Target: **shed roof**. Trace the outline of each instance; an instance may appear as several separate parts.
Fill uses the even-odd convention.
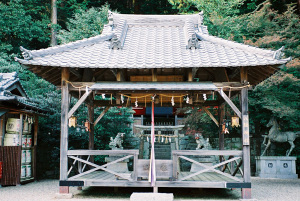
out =
[[[209,35],[206,27],[202,25],[202,14],[186,15],[139,15],[119,14],[111,13],[109,18],[110,22],[105,26],[102,34],[91,38],[78,41],[45,49],[29,51],[22,48],[24,59],[20,59],[16,58],[21,64],[39,66],[82,68],[179,68],[202,67],[229,67],[252,66],[277,65],[284,64],[290,59],[281,59],[281,50],[275,51],[258,48],[226,40]]]
[[[29,98],[26,92],[21,84],[17,74],[18,73],[15,72],[11,73],[0,73],[0,105],[5,108],[6,107],[10,106],[10,103],[14,105],[15,109],[20,108],[25,109],[23,108],[29,109],[35,112],[41,113],[45,113],[49,111],[46,110],[41,108],[38,103]]]

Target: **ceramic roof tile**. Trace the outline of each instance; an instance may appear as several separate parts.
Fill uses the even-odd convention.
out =
[[[289,59],[282,59],[274,57],[276,51],[262,49],[226,40],[209,35],[206,27],[202,25],[202,20],[199,15],[171,16],[130,15],[114,14],[112,27],[106,24],[102,35],[67,44],[40,50],[29,51],[25,52],[30,56],[26,59],[15,59],[24,65],[59,66],[86,68],[163,68],[214,67],[227,67],[269,65],[282,64],[286,63]],[[114,34],[119,38],[124,38],[124,43],[121,49],[110,49],[111,44],[111,40]],[[187,49],[187,40],[194,31],[198,39],[198,47],[195,49]]]

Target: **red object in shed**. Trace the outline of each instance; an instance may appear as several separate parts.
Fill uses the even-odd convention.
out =
[[[146,108],[144,107],[140,107],[138,108],[134,108],[132,109],[136,112],[132,115],[136,116],[143,115],[147,114],[146,113]]]

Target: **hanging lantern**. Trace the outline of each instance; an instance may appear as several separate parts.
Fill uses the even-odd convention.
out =
[[[90,132],[90,122],[88,121],[86,121],[84,125],[85,125],[85,130],[86,132]]]
[[[239,121],[239,117],[237,116],[232,116],[231,119],[231,126],[234,127],[239,127],[240,126]]]
[[[75,116],[71,116],[69,119],[69,127],[74,127],[74,129],[77,125],[77,117]]]
[[[222,133],[225,134],[229,134],[229,129],[230,121],[229,121],[225,119],[223,122],[222,127]]]

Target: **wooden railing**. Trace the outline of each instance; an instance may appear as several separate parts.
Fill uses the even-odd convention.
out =
[[[179,181],[183,181],[193,177],[201,174],[205,172],[212,171],[239,182],[243,182],[240,178],[234,177],[239,170],[242,175],[243,173],[240,167],[242,164],[242,151],[234,150],[174,150],[176,151],[172,151],[173,159],[173,180]],[[177,178],[180,171],[179,164],[179,160],[180,158],[200,166],[200,167],[205,168],[194,173],[181,178]],[[187,157],[188,156],[219,156],[223,159],[219,163],[212,166],[209,166]],[[230,174],[225,172],[226,169],[229,169],[230,173]],[[221,167],[221,170],[215,169],[218,168]],[[235,170],[232,169],[235,167]],[[235,163],[236,165],[232,164]]]
[[[70,166],[71,166],[68,172],[68,176],[70,174],[72,170],[76,170],[78,174],[67,179],[72,180],[73,180],[77,178],[96,171],[98,170],[102,170],[114,175],[120,178],[130,181],[137,181],[136,167],[137,165],[138,155],[139,151],[137,150],[69,150],[67,156],[68,154],[69,161]],[[127,159],[133,157],[133,170],[132,174],[129,178],[123,174],[107,168],[108,166],[122,161]],[[120,156],[121,158],[115,160],[103,165],[98,165],[88,160],[95,155],[103,155],[116,156]],[[85,171],[86,167],[86,165],[88,165],[93,168]],[[87,159],[83,159],[83,155],[87,157]],[[75,166],[78,161],[78,167]],[[84,164],[83,166],[81,165]]]

